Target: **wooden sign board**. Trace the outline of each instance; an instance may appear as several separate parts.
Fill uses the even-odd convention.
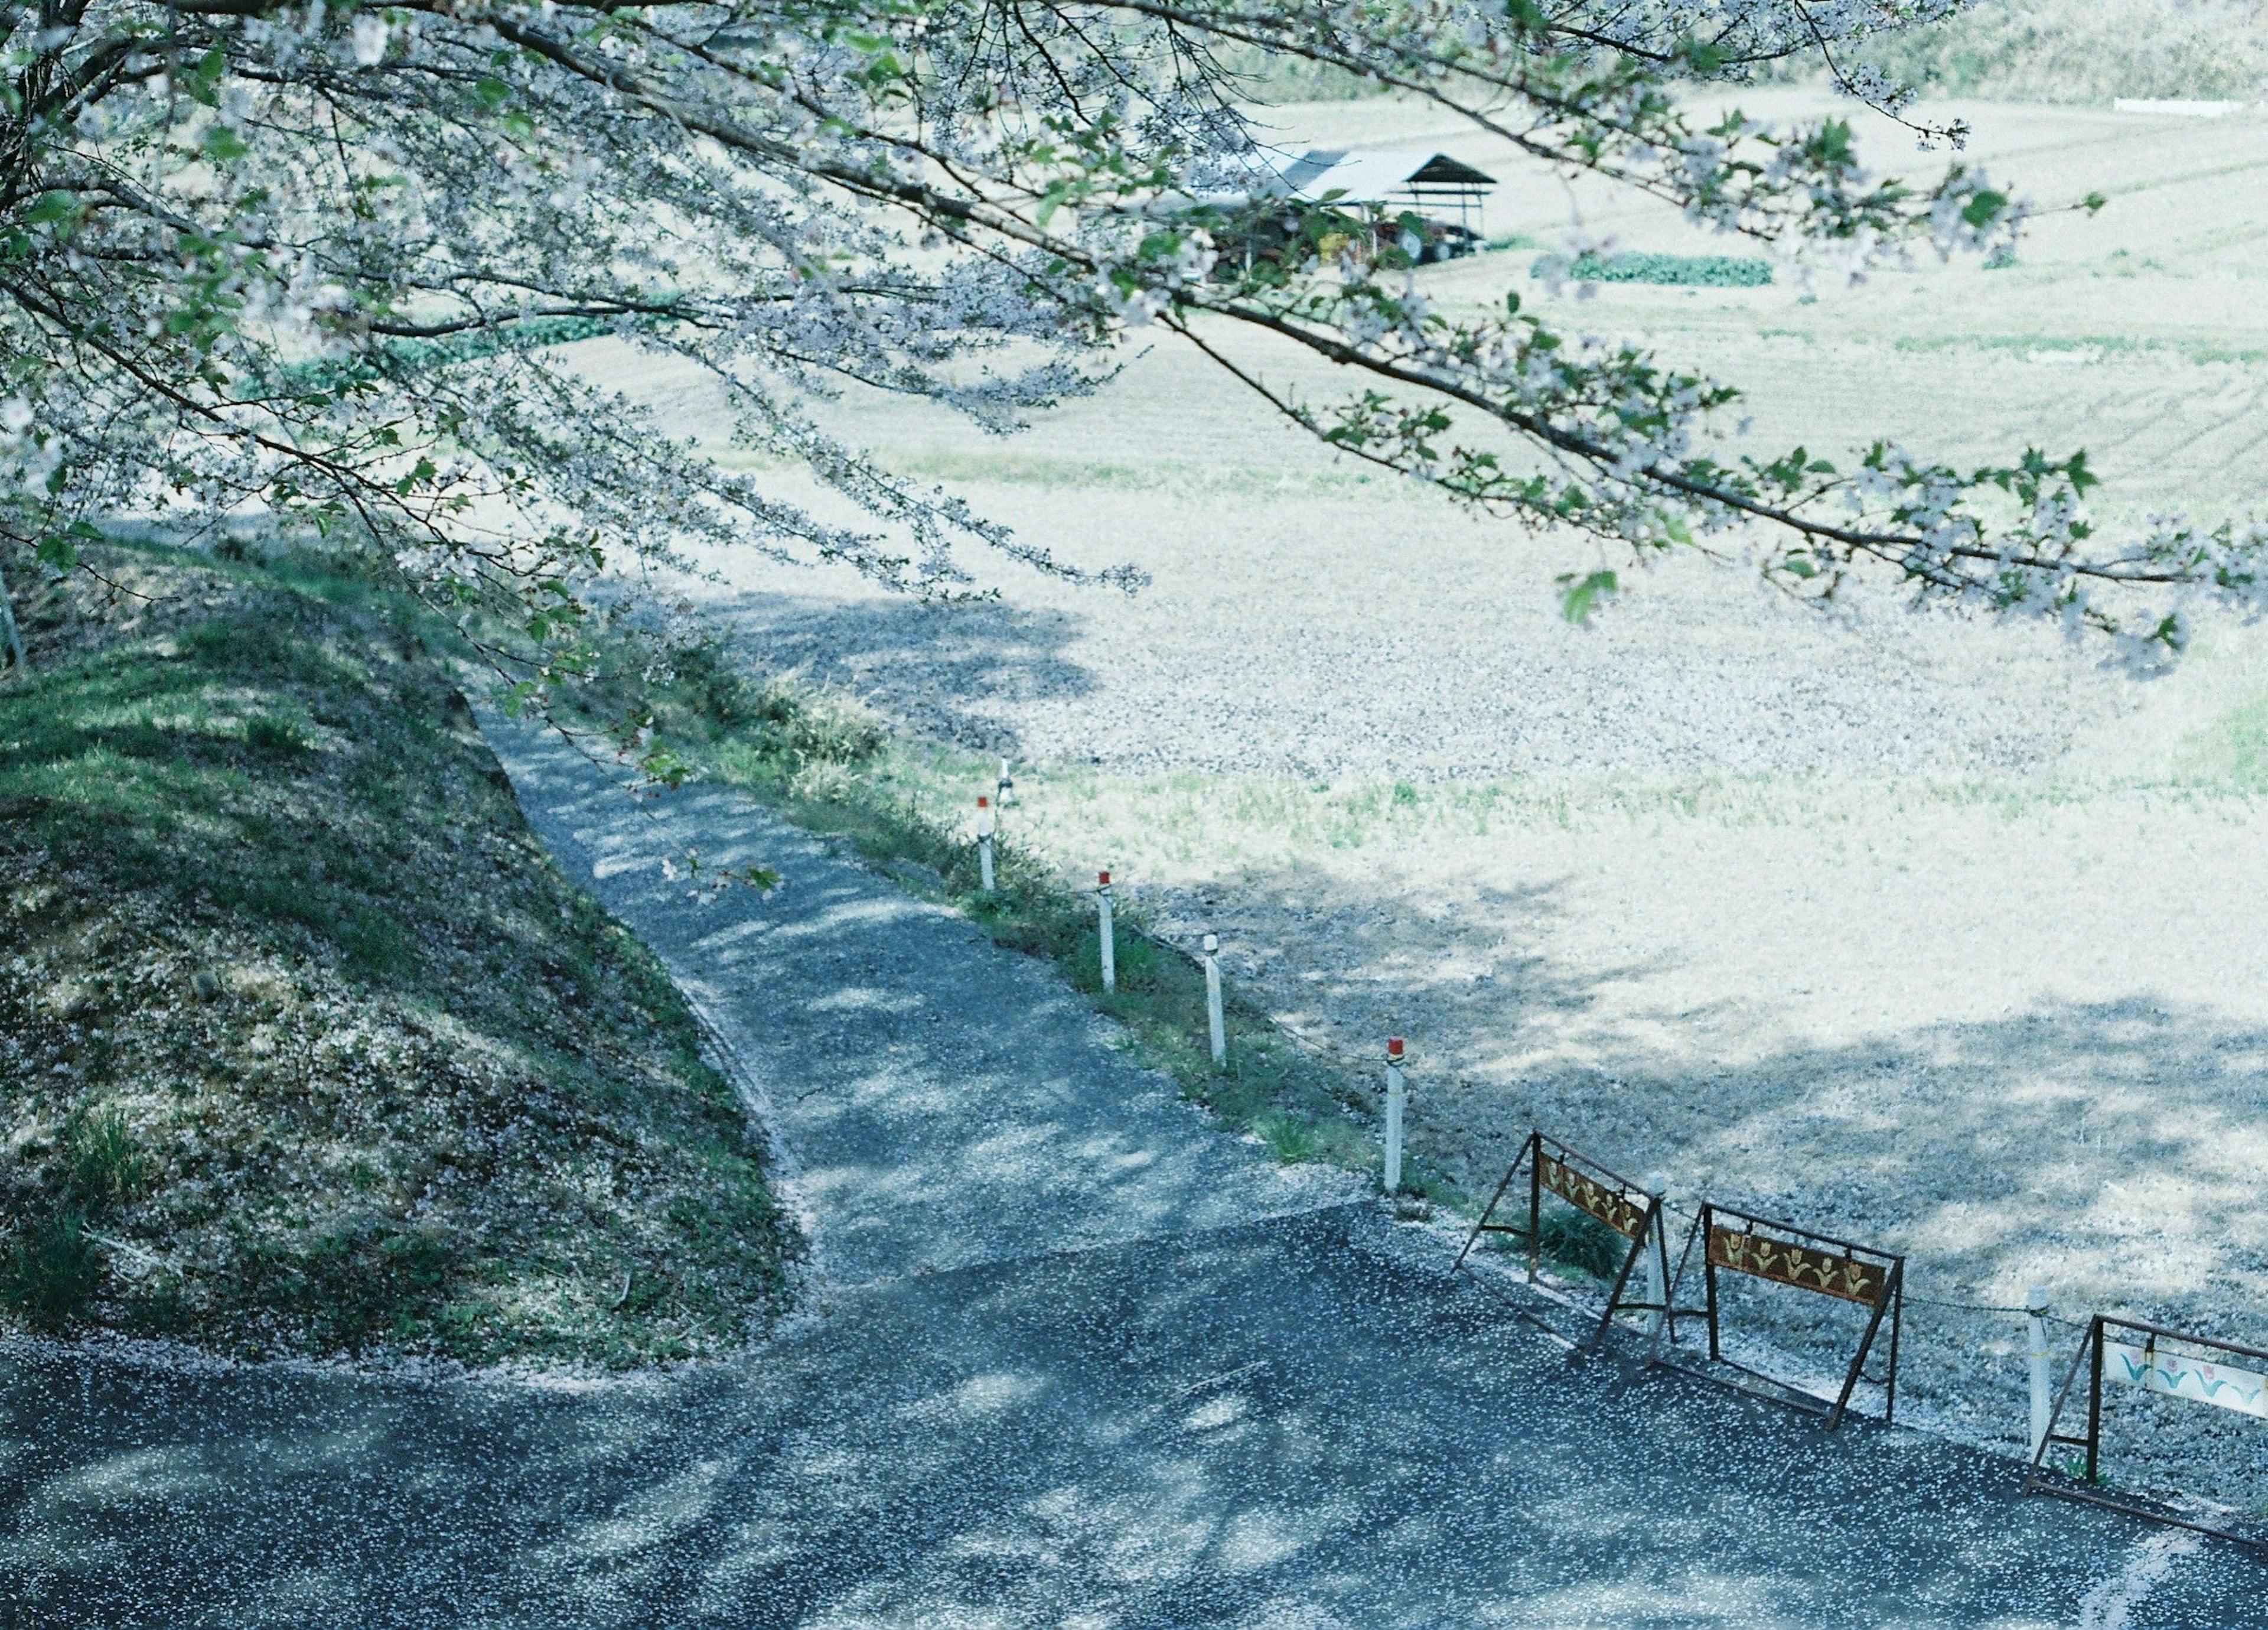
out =
[[[1838,1426],[1865,1372],[1865,1364],[1886,1318],[1889,1327],[1886,1370],[1881,1380],[1885,1425],[1894,1419],[1900,1326],[1902,1322],[1904,1258],[1795,1225],[1703,1202],[1685,1249],[1689,1256],[1697,1239],[1701,1243],[1711,1362],[1729,1363],[1722,1351],[1718,1273],[1730,1272],[1850,1302],[1870,1309],[1870,1317],[1824,1423],[1830,1431]],[[1793,1402],[1802,1402],[1799,1389],[1760,1372],[1747,1371],[1782,1390]]]
[[[1644,1231],[1651,1214],[1650,1208],[1632,1202],[1626,1189],[1618,1192],[1570,1166],[1565,1160],[1539,1150],[1536,1158],[1538,1178],[1543,1188],[1572,1204],[1630,1240],[1637,1240]]]
[[[1542,1237],[1542,1200],[1547,1192],[1605,1225],[1631,1243],[1609,1287],[1598,1325],[1582,1351],[1595,1353],[1602,1348],[1617,1310],[1654,1313],[1666,1322],[1673,1313],[1668,1303],[1627,1302],[1624,1297],[1639,1258],[1651,1247],[1659,1271],[1658,1284],[1668,1284],[1668,1244],[1660,1221],[1660,1197],[1567,1146],[1533,1130],[1473,1228],[1451,1271],[1461,1269],[1484,1233],[1506,1234],[1522,1239],[1527,1245],[1529,1282],[1538,1278]],[[1495,1220],[1523,1166],[1528,1173],[1526,1227]]]
[[[2100,1313],[2091,1318],[2034,1449],[2023,1491],[2045,1493],[2231,1539],[2268,1553],[2268,1539],[2253,1522],[2242,1529],[2201,1521],[2201,1513],[2157,1498],[2141,1499],[2114,1491],[2101,1478],[2106,1381],[2268,1420],[2268,1374],[2198,1357],[2197,1349],[2268,1365],[2268,1350]],[[2058,1431],[2083,1371],[2087,1376],[2085,1434]],[[2085,1449],[2080,1474],[2049,1464],[2050,1450],[2061,1445]],[[2111,1332],[2139,1338],[2139,1345],[2111,1338]]]
[[[1712,1265],[1872,1306],[1880,1302],[1888,1273],[1888,1264],[1868,1262],[1720,1225],[1712,1225],[1707,1243],[1707,1262]]]
[[[2162,1394],[2208,1404],[2268,1420],[2268,1376],[2159,1351],[2154,1343],[2139,1347],[2105,1339],[2103,1346],[2104,1377]]]

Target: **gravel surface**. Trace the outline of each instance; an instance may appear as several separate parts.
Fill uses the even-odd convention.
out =
[[[1285,501],[1264,530],[1251,507],[1206,498],[1116,493],[1090,528],[1152,574],[1152,587],[1135,598],[1029,582],[1005,606],[932,611],[852,593],[840,601],[761,594],[733,608],[735,631],[767,660],[869,695],[914,727],[977,750],[1135,774],[1186,771],[1262,776],[1450,778],[1955,774],[2026,767],[2060,755],[2074,720],[2114,718],[2132,699],[2121,681],[2036,632],[1989,631],[1890,616],[1855,633],[1771,600],[1734,572],[1696,560],[1662,566],[1592,628],[1571,628],[1557,615],[1552,577],[1596,564],[1580,546],[1541,547],[1500,537],[1412,491],[1405,503]],[[1015,490],[983,492],[986,510],[1049,536],[1074,502]]]
[[[2215,782],[2268,680],[2257,631],[2213,626],[2204,652],[2171,678],[2140,683],[2043,631],[1911,616],[1884,597],[1851,628],[1825,623],[1704,559],[1666,564],[1586,630],[1559,621],[1550,580],[1602,557],[1358,479],[1250,411],[1188,355],[1160,346],[1101,395],[1001,445],[902,405],[848,396],[830,412],[908,468],[938,471],[1026,538],[1090,566],[1131,560],[1153,579],[1135,598],[981,570],[1000,603],[941,609],[879,599],[841,575],[735,564],[700,591],[765,667],[797,667],[869,694],[916,733],[1029,761],[1012,835],[1078,876],[1108,864],[1172,933],[1219,932],[1233,976],[1281,1017],[1365,1058],[1386,1033],[1410,1035],[1425,1062],[1411,1135],[1428,1158],[1479,1188],[1538,1125],[1635,1174],[1660,1169],[1683,1205],[1711,1196],[1909,1252],[1921,1294],[1962,1306],[1918,1311],[1906,1374],[1917,1417],[2014,1453],[2026,1421],[2022,1321],[2000,1312],[2042,1282],[2063,1317],[2115,1311],[2268,1346],[2268,1228],[2251,1203],[2268,1099],[2268,944],[2256,907],[2268,883],[2257,797]],[[2136,1409],[2125,1421],[2122,1475],[2253,1508],[2268,1487],[2268,1432],[2216,1411]],[[1793,1353],[1832,1346],[1801,1301],[1754,1309],[1758,1328]],[[1750,364],[1816,365],[1782,346]]]
[[[0,1622],[12,1626],[860,1625],[1805,1626],[2268,1626],[2253,1560],[2091,1508],[2018,1495],[2010,1466],[1925,1435],[1856,1426],[1831,1437],[1788,1410],[1616,1359],[1578,1367],[1519,1312],[1554,1313],[1496,1278],[1447,1277],[1448,1241],[1390,1220],[1326,1175],[1281,1172],[1215,1132],[1122,1054],[1034,967],[732,798],[703,793],[644,809],[604,791],[555,746],[516,739],[503,752],[565,864],[651,939],[744,1062],[820,1250],[809,1314],[746,1361],[589,1386],[393,1382],[269,1368],[204,1369],[18,1349],[0,1355]],[[695,846],[714,859],[760,852],[787,877],[778,895],[695,904],[658,862]]]
[[[1598,547],[1469,515],[1425,490],[1357,476],[1263,419],[1185,347],[1144,352],[1101,397],[1070,404],[1025,436],[1000,445],[911,407],[857,395],[830,410],[846,431],[916,468],[940,468],[978,509],[1079,566],[1138,565],[1152,581],[1131,597],[969,561],[999,602],[933,608],[873,593],[848,572],[712,560],[723,580],[694,592],[724,612],[757,660],[867,693],[913,727],[973,749],[1116,772],[1446,778],[1973,774],[2055,763],[2082,734],[2117,724],[2149,694],[2048,631],[1909,616],[1895,595],[1861,601],[1841,626],[1758,586],[1740,567],[1689,557],[1637,572]],[[707,424],[696,380],[615,354],[607,371],[693,434]],[[1586,628],[1561,619],[1555,577],[1617,565],[1632,590]],[[1312,371],[1270,356],[1292,377]]]
[[[2268,1229],[2253,1206],[2268,1057],[2268,857],[2257,798],[2212,784],[2233,715],[2268,689],[2257,631],[2214,627],[2205,653],[2169,679],[2138,683],[2047,634],[1874,608],[1854,630],[1822,623],[1697,558],[1662,567],[1588,630],[1557,619],[1549,583],[1595,557],[1348,480],[1288,437],[1250,428],[1189,358],[1163,349],[1015,445],[1034,480],[971,484],[980,505],[1084,564],[1132,559],[1154,580],[1135,599],[1003,574],[1001,604],[936,609],[878,600],[840,577],[738,565],[704,591],[755,660],[859,688],[917,732],[1031,760],[1012,834],[1079,875],[1108,864],[1169,932],[1220,933],[1232,974],[1281,1017],[1365,1058],[1389,1032],[1412,1036],[1427,1073],[1412,1122],[1417,1147],[1471,1186],[1484,1186],[1533,1125],[1635,1173],[1661,1169],[1685,1205],[1708,1195],[1911,1253],[1923,1294],[2004,1309],[2043,1282],[2059,1314],[2117,1311],[2268,1346]],[[1911,1404],[1949,1429],[2014,1451],[2026,1420],[2021,1320],[1942,1307],[1919,1316],[1907,1359]],[[2136,1418],[2129,1474],[2251,1508],[2268,1486],[2268,1435],[2214,1411]],[[847,400],[837,411],[878,445],[995,477],[1007,455],[900,406]],[[1762,1327],[1797,1351],[1828,1346],[1802,1304],[1757,1309]]]
[[[1211,927],[1230,950],[1232,977],[1302,1030],[1362,1058],[1389,1032],[1412,1038],[1412,1146],[1475,1189],[1491,1184],[1530,1127],[1542,1126],[1634,1176],[1660,1169],[1682,1206],[1711,1197],[1910,1253],[1919,1296],[2006,1309],[2039,1283],[2066,1319],[2103,1309],[2261,1345],[2268,1233],[2255,1201],[2268,1097],[2268,951],[2254,904],[2268,888],[2268,858],[2253,810],[2139,793],[2069,803],[1966,804],[1851,789],[1822,793],[1786,812],[1496,812],[1481,840],[1453,801],[1377,816],[1359,847],[1317,838],[1227,863],[1174,853],[1140,798],[1094,800],[1101,813],[1060,841],[1145,879],[1152,918],[1182,938]],[[1908,1405],[1978,1441],[2016,1449],[2026,1420],[2023,1321],[2005,1313],[1917,1307],[1904,1357]],[[2114,1398],[2123,1476],[2254,1506],[2268,1473],[2268,1433],[2213,1410],[2148,1411]],[[1824,1351],[1802,1297],[1756,1315],[1789,1346]]]

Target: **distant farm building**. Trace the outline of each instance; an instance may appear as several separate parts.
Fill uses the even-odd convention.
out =
[[[1298,154],[1263,149],[1245,156],[1230,184],[1166,202],[1165,208],[1196,206],[1245,217],[1223,244],[1225,267],[1240,260],[1248,269],[1256,260],[1283,257],[1300,223],[1290,212],[1277,219],[1264,207],[1274,199],[1323,205],[1357,216],[1374,209],[1386,216],[1388,238],[1405,230],[1393,225],[1395,218],[1414,215],[1423,223],[1422,240],[1414,254],[1419,262],[1444,261],[1474,253],[1484,245],[1480,228],[1482,206],[1497,179],[1443,153],[1420,159],[1412,154],[1318,149]]]
[[[1346,204],[1374,204],[1388,210],[1410,209],[1434,219],[1454,213],[1455,224],[1469,232],[1476,230],[1487,193],[1498,184],[1494,177],[1440,152],[1418,161],[1411,154],[1315,149],[1284,162],[1278,173],[1286,193],[1315,203],[1336,192]]]
[[[1352,208],[1374,207],[1391,214],[1415,213],[1425,221],[1425,240],[1418,257],[1422,261],[1443,261],[1470,254],[1481,247],[1480,218],[1487,193],[1498,184],[1494,177],[1438,151],[1422,159],[1410,153],[1314,149],[1296,156],[1278,155],[1268,190],[1310,203],[1330,203]]]

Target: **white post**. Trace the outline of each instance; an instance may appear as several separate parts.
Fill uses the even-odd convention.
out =
[[[989,800],[982,795],[977,800],[976,828],[980,871],[980,887],[988,893],[995,888],[995,875],[992,836],[994,829],[994,813]]]
[[[2045,1287],[2034,1286],[2027,1293],[2029,1341],[2030,1423],[2029,1445],[2032,1455],[2036,1457],[2048,1431],[2051,1406],[2051,1360],[2048,1345],[2048,1294]]]
[[[1206,997],[1211,1058],[1216,1068],[1225,1067],[1226,1056],[1224,1010],[1221,979],[1217,960],[1218,939],[1214,933],[1207,933],[1203,939],[1203,961],[1206,983]]]
[[[1405,1096],[1403,1072],[1404,1047],[1403,1037],[1388,1037],[1387,1051],[1384,1168],[1383,1188],[1389,1196],[1400,1191],[1403,1159],[1403,1123]]]
[[[1011,772],[1011,761],[1004,756],[1000,762],[1000,768],[996,785],[996,798],[998,808],[1004,810],[1014,805],[1014,785]]]
[[[1116,982],[1115,960],[1115,936],[1113,920],[1113,897],[1109,873],[1105,869],[1100,873],[1097,895],[1099,904],[1100,960],[1102,986],[1106,993],[1115,992]]]

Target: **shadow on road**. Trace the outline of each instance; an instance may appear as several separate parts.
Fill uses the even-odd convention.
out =
[[[1024,749],[1011,718],[1018,704],[1085,697],[1095,688],[1088,670],[1065,654],[1076,638],[1080,618],[1071,613],[991,602],[928,606],[900,597],[843,600],[750,592],[714,610],[713,620],[765,673],[798,672],[871,699],[895,719],[919,734],[974,751],[1020,756]]]
[[[1673,1374],[1569,1361],[1471,1278],[1447,1275],[1454,1244],[1224,1136],[1122,1054],[1041,970],[725,793],[698,792],[640,812],[558,749],[524,737],[498,744],[554,852],[658,948],[754,1073],[831,1272],[789,1329],[732,1364],[589,1385],[387,1380],[268,1368],[195,1371],[79,1353],[0,1356],[0,1615],[38,1626],[1085,1625],[1749,1626],[2058,1625],[2125,1566],[2147,1529],[2116,1515],[2019,1495],[2013,1464],[1915,1433],[1856,1427],[1827,1437],[1807,1418]],[[2268,1626],[2256,1561],[2218,1545],[2190,1556],[2128,1609],[2128,1626]],[[661,876],[659,855],[694,844],[723,864],[759,849],[787,878],[779,894],[699,906]]]

